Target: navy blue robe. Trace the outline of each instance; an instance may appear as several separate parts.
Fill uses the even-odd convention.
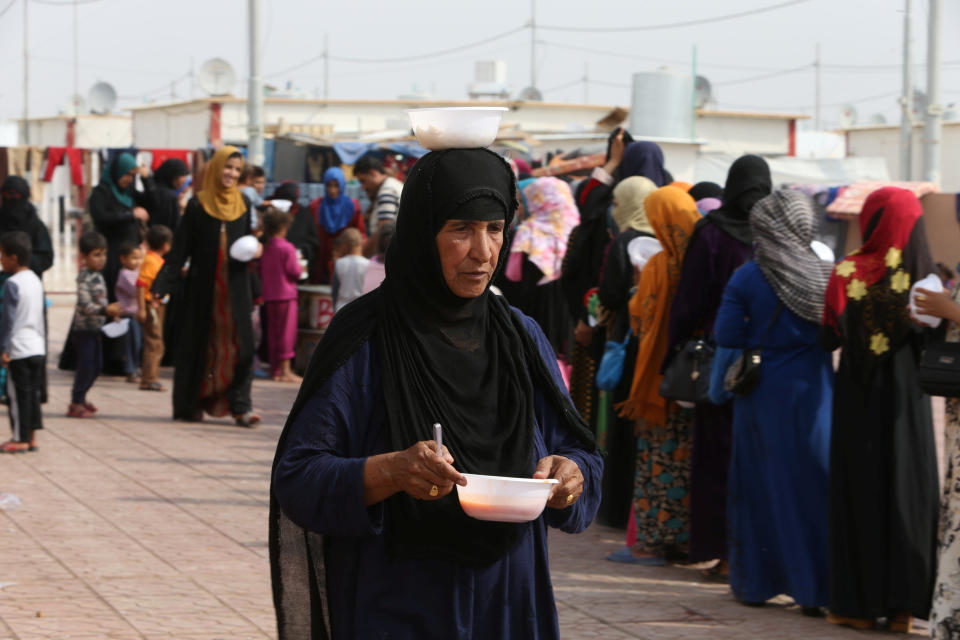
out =
[[[733,444],[728,486],[728,507],[730,586],[738,600],[761,603],[780,594],[788,594],[801,606],[816,607],[828,605],[828,477],[834,376],[831,355],[820,349],[818,342],[819,325],[806,321],[784,306],[773,325],[769,326],[780,301],[755,261],[742,266],[728,282],[714,328],[718,344],[725,347],[763,349],[759,383],[753,392],[733,400]]]
[[[535,400],[535,447],[537,459],[554,453],[575,461],[585,478],[583,495],[572,507],[563,510],[547,509],[537,520],[521,525],[523,531],[515,548],[488,568],[467,568],[445,560],[404,559],[388,555],[385,542],[391,527],[389,512],[381,502],[366,508],[363,495],[363,469],[368,456],[389,452],[377,346],[369,340],[317,391],[291,426],[286,448],[274,477],[276,495],[286,515],[299,525],[325,536],[325,560],[331,624],[334,638],[500,638],[551,639],[559,637],[557,613],[550,579],[547,540],[547,525],[569,533],[581,532],[590,524],[599,506],[602,461],[598,453],[587,453],[572,434],[566,432],[557,413],[538,389]],[[534,321],[522,316],[558,386],[563,384],[552,347]]]

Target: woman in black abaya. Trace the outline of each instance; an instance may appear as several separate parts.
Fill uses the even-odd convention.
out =
[[[490,151],[457,149],[429,153],[412,168],[401,199],[396,232],[387,254],[385,283],[337,314],[314,355],[278,446],[271,493],[270,548],[279,639],[375,637],[441,639],[458,637],[552,639],[560,635],[548,567],[547,525],[574,533],[586,528],[597,509],[602,464],[589,432],[564,391],[552,347],[537,325],[489,292],[490,281],[510,250],[503,237],[515,210],[515,181],[507,163]],[[559,479],[543,513],[533,521],[513,524],[475,520],[465,515],[453,490],[467,482],[462,473]],[[432,424],[442,423],[444,448],[437,456]]]

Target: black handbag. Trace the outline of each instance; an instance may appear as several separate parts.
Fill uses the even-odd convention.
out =
[[[709,388],[715,346],[704,339],[691,339],[685,342],[666,367],[659,391],[660,395],[668,400],[696,404],[710,403]]]
[[[762,346],[768,336],[771,329],[775,323],[783,307],[783,303],[780,301],[774,314],[768,323],[760,343],[760,347],[745,349],[741,355],[729,366],[724,376],[724,390],[737,395],[747,395],[755,389],[760,379],[760,369],[762,362]]]
[[[918,372],[919,383],[922,390],[929,395],[955,398],[960,396],[960,343],[954,342],[935,342],[928,345],[921,356]]]

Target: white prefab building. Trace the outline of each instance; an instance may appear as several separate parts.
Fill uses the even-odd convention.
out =
[[[267,97],[265,101],[264,118],[268,132],[291,131],[321,137],[374,141],[390,136],[402,136],[410,131],[405,109],[444,106],[501,106],[507,108],[502,121],[504,127],[513,129],[536,155],[545,151],[566,151],[584,147],[604,147],[607,134],[598,129],[598,123],[617,110],[616,106],[506,101],[364,100],[322,100]],[[796,148],[796,121],[807,116],[788,114],[769,114],[700,110],[697,115],[693,139],[667,139],[640,131],[632,131],[635,137],[656,141],[664,147],[669,165],[677,178],[691,178],[698,152],[753,153],[768,155],[794,155]],[[132,109],[133,146],[140,148],[195,148],[224,143],[246,144],[247,139],[247,104],[244,98],[220,97],[165,104],[139,106]],[[625,120],[626,110],[620,109],[620,118]]]
[[[74,116],[63,115],[47,117],[31,118],[25,122],[29,136],[25,139],[23,129],[24,121],[20,121],[20,143],[25,144],[27,139],[32,147],[60,147],[69,146],[86,149],[99,148],[115,148],[130,147],[133,141],[131,116],[116,114],[103,115],[86,114]]]
[[[919,181],[923,180],[922,157],[923,127],[919,125],[913,129],[913,147],[911,171],[908,176],[901,173],[900,146],[900,129],[898,125],[868,125],[849,128],[842,131],[846,137],[847,155],[856,157],[869,156],[881,157],[885,159],[890,175],[897,180]],[[939,186],[943,192],[953,193],[960,192],[960,121],[944,121],[942,129],[942,136],[940,141],[941,157],[941,178]]]

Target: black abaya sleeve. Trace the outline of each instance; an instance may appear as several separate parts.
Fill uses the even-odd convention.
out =
[[[31,234],[32,252],[29,267],[39,276],[53,265],[54,251],[47,227],[38,219]]]
[[[175,290],[183,267],[193,253],[196,235],[195,226],[198,215],[206,215],[196,200],[192,198],[187,207],[177,231],[174,236],[172,248],[165,258],[164,264],[156,278],[151,291],[161,298]]]
[[[600,302],[606,309],[616,312],[626,312],[630,296],[630,291],[633,286],[633,266],[630,261],[627,249],[629,242],[641,234],[628,232],[620,234],[610,247],[601,277],[598,292]]]
[[[94,223],[98,230],[109,230],[126,225],[135,219],[132,209],[126,207],[104,189],[95,187],[88,200],[88,207]]]

